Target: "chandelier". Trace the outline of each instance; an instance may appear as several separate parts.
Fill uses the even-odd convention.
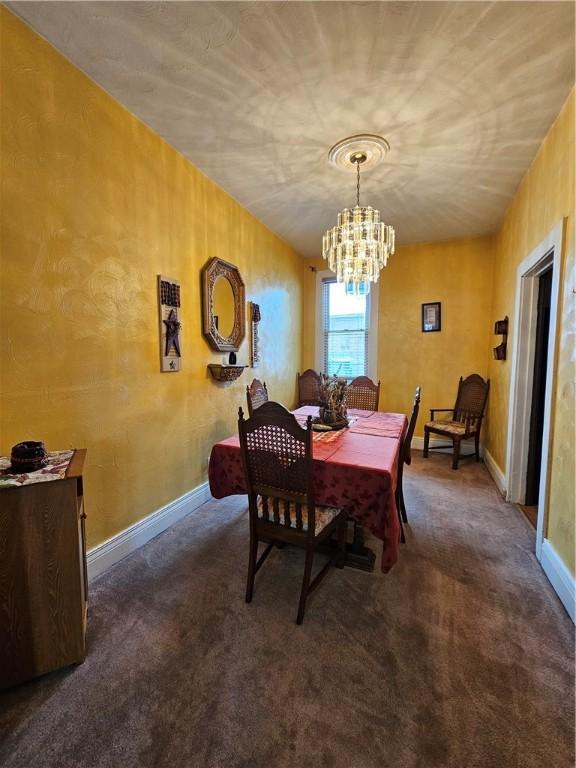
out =
[[[336,273],[338,282],[344,283],[346,293],[350,295],[365,295],[369,293],[371,283],[377,281],[381,270],[386,266],[389,257],[395,251],[395,233],[393,227],[382,222],[379,211],[369,206],[360,206],[360,166],[365,163],[369,166],[373,166],[381,160],[389,149],[388,141],[380,137],[369,135],[362,135],[341,141],[330,150],[329,161],[338,167],[350,170],[350,164],[356,167],[357,185],[356,207],[346,208],[338,214],[337,225],[326,232],[323,237],[322,255],[328,262],[330,269]]]

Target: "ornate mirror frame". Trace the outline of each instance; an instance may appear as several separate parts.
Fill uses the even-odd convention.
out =
[[[245,285],[236,266],[214,256],[202,269],[202,304],[203,332],[210,346],[218,352],[237,352],[245,337]],[[227,337],[222,336],[215,324],[213,306],[215,281],[220,277],[225,277],[231,285],[234,297],[234,321],[232,333]]]

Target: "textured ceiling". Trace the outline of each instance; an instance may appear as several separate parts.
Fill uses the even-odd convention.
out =
[[[380,208],[385,221],[394,225],[400,242],[461,238],[493,232],[574,82],[574,5],[570,2],[380,2],[61,2],[18,2],[6,4],[104,88],[306,257],[319,255],[323,230],[334,225],[338,210],[355,202],[355,177],[328,165],[327,152],[336,141],[355,133],[376,133],[388,138],[392,149],[384,164],[364,175],[361,202]]]

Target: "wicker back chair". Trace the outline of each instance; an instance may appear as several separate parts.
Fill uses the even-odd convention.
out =
[[[369,377],[363,376],[359,376],[352,381],[348,386],[346,394],[346,404],[348,408],[374,411],[378,410],[379,395],[380,389],[380,380],[376,385]]]
[[[262,383],[259,379],[253,379],[250,385],[246,387],[247,404],[249,415],[252,416],[254,411],[264,403],[268,401],[268,393],[266,383]]]
[[[297,373],[298,391],[298,396],[299,406],[308,405],[320,405],[320,377],[318,373],[312,369],[308,369],[301,374]]]
[[[428,458],[430,433],[439,434],[452,441],[451,445],[438,446],[434,449],[453,448],[453,461],[452,468],[457,470],[460,457],[460,444],[462,440],[474,438],[475,442],[475,449],[474,453],[476,461],[480,461],[479,445],[480,433],[489,390],[489,380],[484,380],[479,374],[471,374],[466,379],[460,378],[456,402],[453,408],[431,409],[430,414],[430,421],[425,425],[424,448],[423,454],[424,458]],[[434,415],[438,412],[445,412],[451,414],[450,418],[442,420],[436,420]]]
[[[403,438],[399,460],[397,490],[396,491],[396,499],[401,522],[407,522],[407,514],[404,500],[403,489],[403,468],[404,464],[410,465],[412,460],[411,451],[411,444],[414,433],[419,411],[421,396],[421,387],[417,385],[414,398],[412,411],[406,432]],[[404,532],[402,526],[402,540],[404,540]]]
[[[256,574],[275,544],[291,543],[306,548],[306,561],[296,623],[302,624],[308,594],[319,584],[331,563],[343,567],[345,557],[346,513],[340,509],[316,505],[313,485],[312,424],[309,416],[305,430],[300,426],[295,417],[280,404],[270,401],[263,403],[247,421],[240,407],[238,424],[243,464],[248,489],[250,526],[250,549],[246,596],[246,602],[251,602]],[[331,536],[334,531],[338,532],[338,547],[333,558],[327,562],[315,578],[310,581],[314,554],[318,544]],[[258,542],[265,539],[268,545],[258,559]]]

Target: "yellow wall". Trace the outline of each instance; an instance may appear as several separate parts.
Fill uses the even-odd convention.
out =
[[[488,367],[486,351],[490,336],[490,299],[492,279],[494,244],[491,236],[470,240],[428,243],[398,247],[379,279],[378,377],[381,381],[380,409],[409,413],[417,384],[422,387],[422,405],[415,434],[422,437],[424,424],[432,407],[449,407],[454,404],[459,376],[478,373],[486,378]],[[303,359],[303,367],[314,367],[314,288],[316,275],[305,268],[305,305]],[[422,333],[421,328],[421,304],[440,300],[442,307],[442,332]],[[312,263],[319,270],[326,269],[326,263],[320,259]]]
[[[0,8],[2,39],[2,152],[3,168],[0,290],[1,294],[0,453],[6,454],[14,443],[26,439],[43,439],[49,448],[87,447],[86,497],[89,546],[93,546],[204,481],[211,444],[236,430],[237,406],[244,403],[244,389],[254,373],[265,380],[274,397],[292,406],[296,374],[301,362],[302,260],[296,253],[4,8]],[[208,378],[206,364],[223,358],[211,352],[201,333],[200,268],[213,255],[237,264],[246,284],[247,298],[261,304],[261,369],[247,372],[232,386],[217,385]],[[160,273],[179,279],[182,285],[182,373],[160,373],[156,276]],[[237,358],[247,363],[248,350],[246,341]]]
[[[553,398],[554,406],[552,444],[551,482],[547,536],[568,567],[575,573],[574,531],[575,517],[575,432],[574,417],[575,395],[574,337],[576,330],[574,299],[575,280],[574,257],[574,158],[575,135],[574,120],[575,100],[573,90],[522,182],[506,215],[496,240],[496,255],[493,288],[492,317],[497,319],[507,314],[513,324],[516,274],[517,267],[560,220],[567,216],[566,240],[562,258],[562,279],[560,288],[563,304],[559,320],[560,346],[557,362],[557,382]],[[504,362],[490,361],[492,388],[489,406],[489,426],[486,446],[504,473],[508,414],[508,405],[511,358]],[[516,331],[511,324],[511,335]]]
[[[459,377],[475,373],[487,377],[486,349],[489,337],[490,289],[493,265],[493,243],[491,237],[470,240],[428,243],[399,247],[388,263],[379,285],[378,375],[381,382],[381,407],[393,411],[410,412],[416,384],[422,387],[421,409],[415,435],[423,435],[423,425],[430,418],[429,409],[454,406]],[[421,329],[421,304],[441,301],[441,331],[424,333]]]

